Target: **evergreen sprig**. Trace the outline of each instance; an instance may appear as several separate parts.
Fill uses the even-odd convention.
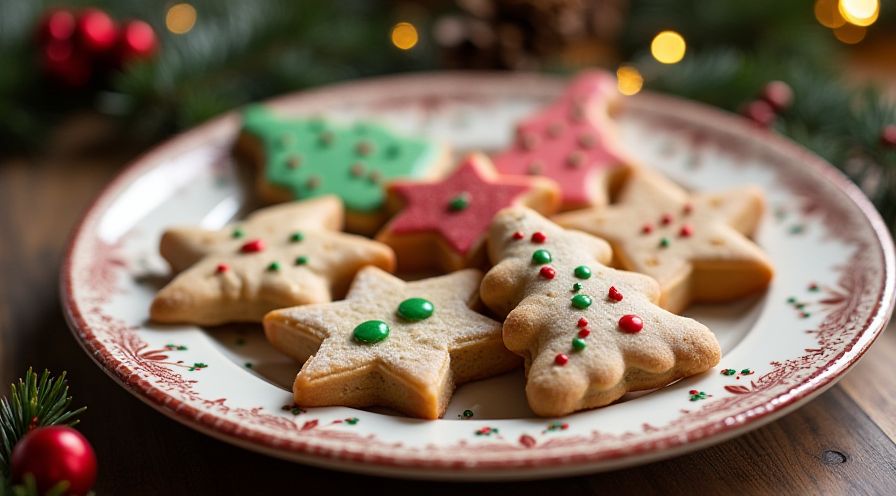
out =
[[[37,427],[53,425],[64,425],[73,426],[78,423],[77,416],[84,411],[86,407],[70,410],[71,397],[68,396],[68,387],[64,372],[54,379],[46,369],[39,377],[30,367],[24,378],[15,383],[11,384],[9,396],[0,400],[0,467],[4,479],[8,479],[10,471],[10,459],[12,451],[17,442],[26,434]]]

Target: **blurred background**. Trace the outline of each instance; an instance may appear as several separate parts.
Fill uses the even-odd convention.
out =
[[[828,159],[861,185],[891,224],[896,213],[896,5],[875,0],[591,0],[429,0],[416,2],[352,0],[199,0],[179,3],[138,0],[103,0],[47,2],[39,0],[0,0],[0,156],[45,154],[50,135],[74,119],[107,129],[91,146],[100,148],[110,143],[140,148],[247,102],[328,83],[388,73],[450,69],[540,71],[562,74],[597,65],[617,73],[620,91],[630,96],[646,89],[672,93],[721,107],[791,137]],[[95,139],[76,133],[75,142]]]

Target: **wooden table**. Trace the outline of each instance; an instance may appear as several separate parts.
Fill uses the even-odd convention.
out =
[[[453,494],[473,492],[580,494],[584,493],[663,494],[769,493],[780,494],[896,494],[896,333],[890,328],[843,381],[798,411],[747,435],[689,455],[634,468],[575,478],[521,483],[469,485],[401,481],[345,474],[288,463],[234,447],[193,431],[157,413],[112,382],[77,345],[62,318],[57,285],[60,263],[70,230],[93,197],[137,151],[104,146],[106,129],[87,116],[67,125],[33,160],[0,158],[0,384],[5,395],[9,383],[30,367],[69,372],[74,405],[88,405],[80,427],[98,452],[100,471],[97,494],[253,494],[324,489],[345,492],[406,490],[424,494]]]

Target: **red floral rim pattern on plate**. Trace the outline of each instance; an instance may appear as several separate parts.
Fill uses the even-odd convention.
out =
[[[838,172],[804,149],[735,117],[691,103],[653,95],[640,95],[628,103],[630,111],[655,113],[658,121],[673,128],[699,120],[693,141],[709,135],[734,151],[755,152],[756,147],[778,166],[779,181],[808,199],[840,197],[823,208],[808,203],[804,209],[812,215],[820,214],[831,235],[856,246],[856,253],[840,272],[839,287],[825,300],[823,322],[813,331],[819,344],[801,356],[772,364],[773,370],[744,384],[725,389],[733,395],[711,402],[663,426],[644,425],[641,431],[617,435],[593,431],[591,435],[539,441],[533,434],[505,440],[497,432],[485,449],[459,450],[467,441],[421,449],[390,443],[350,431],[330,430],[311,420],[301,423],[257,409],[230,408],[224,398],[204,398],[193,390],[193,382],[163,365],[132,328],[102,311],[101,303],[116,292],[116,272],[127,270],[124,261],[116,255],[118,246],[106,244],[94,235],[100,211],[123,189],[154,166],[160,156],[213,140],[225,140],[237,130],[237,116],[225,116],[171,141],[137,160],[101,193],[74,233],[60,278],[66,314],[78,340],[105,371],[135,394],[175,419],[249,447],[314,463],[318,459],[365,462],[371,466],[445,470],[500,471],[522,467],[580,466],[585,471],[599,462],[624,460],[649,453],[652,459],[676,453],[675,448],[723,440],[781,415],[803,399],[821,392],[857,361],[885,326],[893,305],[894,268],[892,242],[882,220],[861,193]],[[449,75],[408,76],[339,86],[277,100],[271,105],[298,108],[312,100],[318,105],[343,98],[350,89],[384,105],[397,105],[429,95],[425,105],[438,106],[444,100],[472,98],[464,89],[475,86],[480,93],[495,92],[508,83],[540,95],[548,95],[560,90],[558,81],[538,76]],[[77,249],[92,251],[89,264],[75,263]],[[813,175],[811,179],[791,164],[801,161]]]

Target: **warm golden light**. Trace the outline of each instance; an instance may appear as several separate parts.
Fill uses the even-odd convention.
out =
[[[414,47],[418,42],[419,38],[417,30],[413,25],[407,22],[399,22],[393,26],[391,33],[391,40],[394,46],[403,50],[408,50]]]
[[[193,6],[187,3],[180,3],[171,6],[167,12],[165,20],[166,27],[171,33],[180,35],[188,32],[193,29],[197,19],[197,11]]]
[[[636,94],[642,89],[643,83],[643,78],[639,71],[635,67],[629,66],[621,66],[616,70],[617,78],[617,85],[619,92],[625,95],[632,95]]]
[[[877,20],[879,13],[879,0],[839,0],[838,11],[846,21],[856,26],[869,26]]]
[[[686,50],[686,44],[684,39],[678,32],[666,30],[668,31],[663,31],[656,35],[651,44],[651,52],[655,59],[664,64],[673,64],[678,62],[684,57]]]
[[[862,41],[866,34],[866,28],[847,23],[840,27],[833,30],[835,37],[842,42],[848,44],[856,44]]]
[[[840,27],[846,23],[839,11],[839,0],[816,0],[814,8],[815,17],[821,25],[832,29]]]

